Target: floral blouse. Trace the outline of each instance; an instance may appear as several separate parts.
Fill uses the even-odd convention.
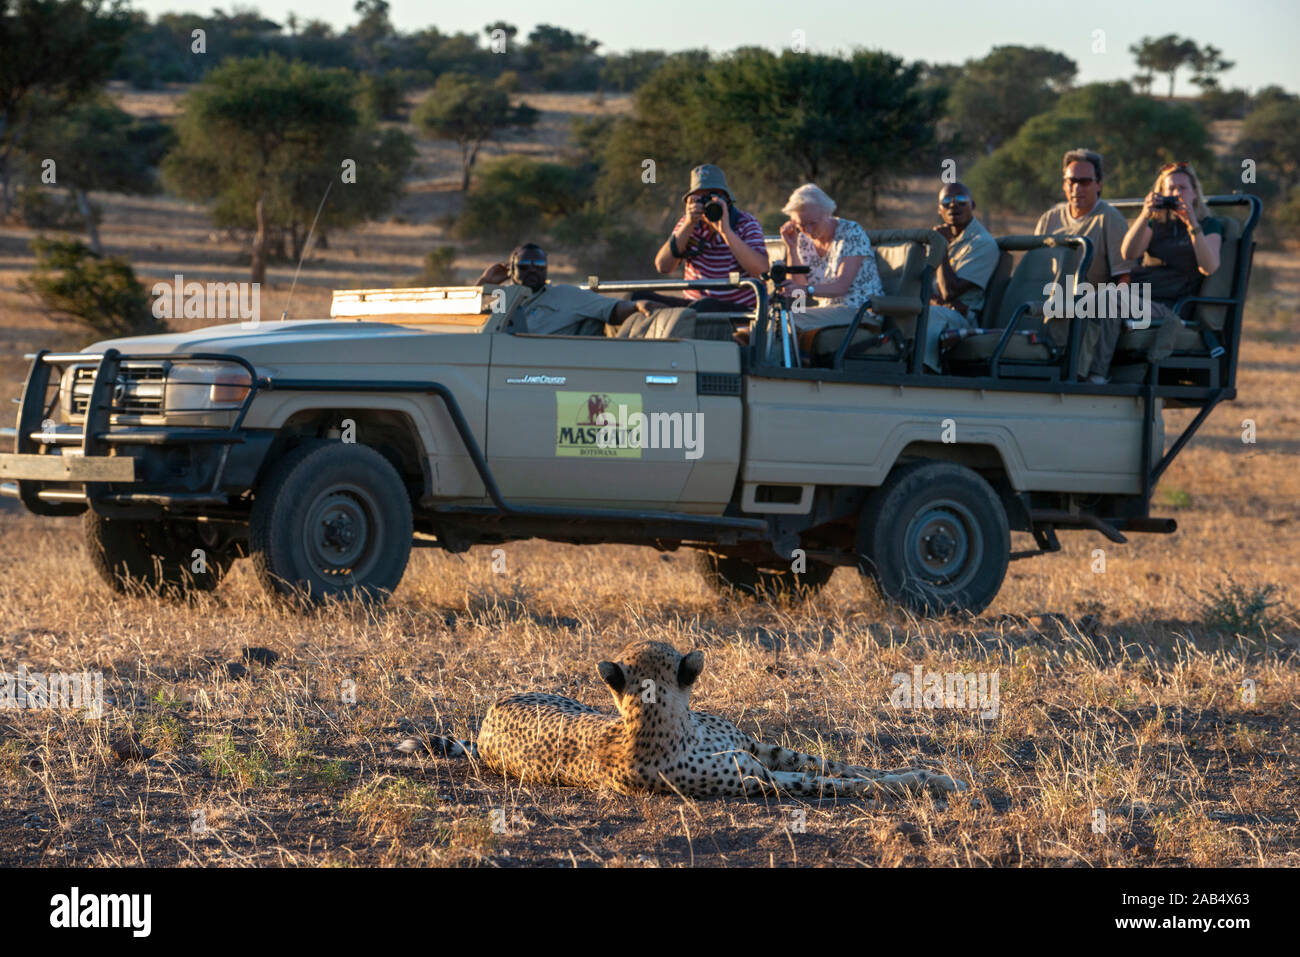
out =
[[[866,232],[857,222],[840,218],[826,257],[821,258],[808,235],[800,233],[797,238],[797,249],[801,262],[811,268],[807,280],[814,285],[821,285],[837,274],[840,262],[846,257],[862,256],[863,260],[852,285],[846,294],[833,298],[817,297],[818,305],[847,306],[857,307],[871,297],[884,294],[872,247]]]

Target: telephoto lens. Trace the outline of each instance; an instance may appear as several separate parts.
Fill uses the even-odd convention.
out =
[[[704,209],[704,213],[707,219],[712,222],[719,222],[722,217],[722,207],[716,196],[709,196],[705,202]]]

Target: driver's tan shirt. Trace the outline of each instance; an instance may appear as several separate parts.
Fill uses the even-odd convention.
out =
[[[517,307],[515,325],[523,331],[534,334],[565,335],[576,334],[583,320],[592,318],[607,322],[620,301],[571,284],[549,284]]]

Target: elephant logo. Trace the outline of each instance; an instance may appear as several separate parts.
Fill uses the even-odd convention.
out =
[[[610,395],[592,394],[587,399],[587,420],[577,424],[584,425],[596,425],[600,426],[611,424],[611,418],[605,414],[611,402]]]

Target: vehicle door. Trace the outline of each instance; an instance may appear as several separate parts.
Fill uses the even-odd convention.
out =
[[[689,341],[495,333],[489,372],[486,458],[507,501],[634,509],[671,509],[676,505],[694,463],[690,448],[698,410],[695,351]]]

